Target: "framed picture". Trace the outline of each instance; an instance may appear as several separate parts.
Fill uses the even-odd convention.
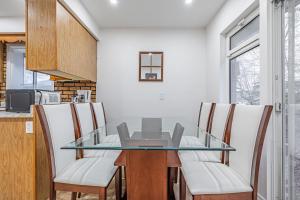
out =
[[[149,81],[149,82],[153,81],[153,82],[157,81],[158,82],[162,82],[163,80],[163,52],[158,52],[154,51],[150,52],[144,51],[143,52],[139,52],[139,81]]]

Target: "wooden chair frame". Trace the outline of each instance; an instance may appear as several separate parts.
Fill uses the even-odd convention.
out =
[[[212,120],[212,119],[214,112],[216,104],[217,103],[211,103],[211,106],[207,122],[206,130],[205,131],[209,133],[211,132]],[[199,112],[197,125],[199,129],[200,124],[200,120],[203,106],[204,102],[201,102],[200,108]]]
[[[98,126],[96,114],[95,110],[93,106],[93,103],[90,103],[91,108],[94,122],[95,129],[96,129],[100,128]],[[101,102],[102,107],[104,115],[105,126],[107,123],[106,115],[103,102]],[[106,135],[107,133],[107,126],[106,128]]]
[[[258,184],[259,170],[263,145],[268,125],[272,112],[273,106],[265,106],[260,123],[256,139],[252,164],[251,177],[251,186],[254,190],[251,192],[236,193],[226,194],[213,194],[193,195],[193,200],[249,200],[257,200]],[[180,176],[180,200],[184,200],[186,197],[186,183],[183,175],[181,171]],[[230,137],[232,122],[227,126],[226,143],[230,144]],[[224,162],[228,165],[229,163],[229,154]]]
[[[76,200],[77,193],[83,193],[98,194],[100,200],[104,200],[106,199],[107,187],[86,186],[70,184],[62,183],[56,183],[55,184],[54,179],[56,176],[56,171],[54,157],[54,152],[51,139],[49,127],[48,123],[43,106],[39,105],[36,105],[36,110],[41,123],[42,128],[45,142],[46,145],[47,157],[49,165],[50,189],[50,200],[56,200],[56,192],[57,190],[62,191],[67,191],[72,192],[72,200]],[[122,186],[120,181],[122,176],[120,168],[119,167],[113,177],[115,177],[116,200],[120,200],[121,198],[121,194],[120,196]],[[76,135],[76,129],[78,128],[76,123],[74,123],[74,129]],[[75,122],[74,118],[73,111],[72,112],[73,122]],[[110,181],[109,185],[111,182],[113,178]]]

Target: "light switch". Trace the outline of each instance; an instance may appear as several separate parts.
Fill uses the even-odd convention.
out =
[[[161,101],[165,100],[165,93],[160,93],[159,98]]]
[[[25,132],[29,134],[32,134],[33,132],[33,121],[26,121],[25,124],[26,129],[25,127],[26,131]]]

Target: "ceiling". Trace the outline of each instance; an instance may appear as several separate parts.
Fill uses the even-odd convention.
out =
[[[21,17],[25,16],[25,0],[0,0],[0,17]]]
[[[205,27],[219,10],[226,0],[193,0],[192,4],[188,5],[185,4],[185,0],[118,0],[118,5],[112,5],[109,0],[79,0],[85,7],[97,22],[100,28],[116,28],[137,27],[178,28],[194,28]]]

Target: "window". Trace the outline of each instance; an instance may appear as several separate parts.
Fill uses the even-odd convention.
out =
[[[227,38],[227,42],[228,46],[227,51],[230,80],[229,87],[230,94],[229,97],[231,103],[241,103],[245,104],[256,105],[260,103],[260,63],[259,32],[259,16],[257,12],[254,12],[246,18],[241,21],[238,26],[237,26],[228,33]]]
[[[11,44],[13,45],[8,45],[7,54],[8,65],[6,73],[7,73],[6,80],[7,85],[7,89],[29,89],[50,90],[54,90],[54,85],[53,81],[50,80],[50,76],[49,75],[31,71],[27,70],[25,64],[26,64],[25,47],[24,45],[17,45]]]
[[[34,72],[26,69],[26,58],[24,54],[24,87],[26,88],[30,88],[44,90],[54,90],[54,86],[53,81],[50,80],[50,75],[45,74],[37,72]]]

